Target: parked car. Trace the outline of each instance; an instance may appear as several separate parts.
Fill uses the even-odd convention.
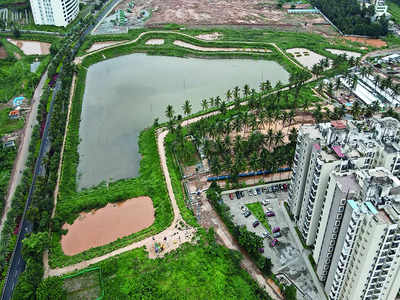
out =
[[[248,210],[245,206],[242,205],[241,208],[242,212],[244,212]]]
[[[266,213],[267,217],[271,217],[275,216],[275,213],[273,211],[269,211]]]
[[[259,252],[262,253],[264,253],[264,248],[259,248]]]
[[[272,229],[272,233],[275,233],[280,231],[280,227],[277,226]]]
[[[267,232],[263,232],[262,235],[263,238],[271,238],[270,234]]]
[[[254,228],[258,226],[258,225],[261,223],[257,220],[252,223],[254,224],[252,224]]]
[[[274,234],[273,232],[273,237],[276,238],[281,237],[281,233],[279,232],[275,232]]]
[[[238,200],[239,199],[241,198],[241,195],[239,191],[236,191],[235,194]]]
[[[244,211],[244,217],[246,217],[246,218],[250,216],[251,214],[251,213],[248,209],[245,213]]]
[[[248,194],[249,196],[253,196],[252,190],[248,190]]]
[[[232,201],[234,198],[234,197],[232,193],[229,193],[229,197]]]
[[[278,243],[279,242],[275,237],[271,242],[271,244],[270,242],[271,247],[275,247]]]
[[[287,184],[283,184],[284,191],[287,191],[288,187],[288,185]]]
[[[271,203],[270,202],[268,199],[266,199],[262,201],[262,204],[265,206]]]
[[[241,191],[240,192],[241,197],[244,197],[244,193],[245,192]]]
[[[269,212],[272,212],[272,209],[269,207],[267,207],[266,210],[267,214]]]
[[[256,192],[258,196],[259,195],[261,194],[261,189],[260,188],[256,188]]]

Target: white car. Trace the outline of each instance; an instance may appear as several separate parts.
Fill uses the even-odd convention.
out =
[[[263,238],[271,238],[270,234],[267,232],[263,232],[262,235]]]
[[[271,203],[270,202],[268,199],[266,199],[262,201],[262,204],[265,206]]]

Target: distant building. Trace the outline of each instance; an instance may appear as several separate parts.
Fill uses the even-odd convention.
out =
[[[74,20],[77,16],[79,12],[79,0],[30,0],[34,21],[36,25],[50,25],[61,26],[65,27]]]

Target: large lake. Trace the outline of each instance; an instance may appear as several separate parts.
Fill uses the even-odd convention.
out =
[[[269,80],[274,84],[279,80],[283,83],[287,83],[289,79],[289,73],[276,62],[270,61],[243,59],[210,59],[184,58],[157,56],[148,56],[144,54],[133,54],[104,61],[91,66],[88,71],[82,110],[80,129],[81,142],[79,146],[80,161],[78,169],[79,183],[79,188],[96,185],[105,180],[114,181],[123,178],[136,177],[138,173],[140,158],[138,151],[138,136],[143,129],[152,125],[155,118],[159,117],[161,121],[166,121],[165,110],[168,104],[173,105],[175,112],[182,114],[181,106],[186,99],[190,100],[194,112],[201,110],[201,99],[219,96],[224,100],[226,91],[237,85],[242,88],[246,82],[252,88],[258,89],[259,82]]]

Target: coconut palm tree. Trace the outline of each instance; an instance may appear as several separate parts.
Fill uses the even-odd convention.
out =
[[[235,86],[233,90],[233,97],[236,99],[240,97],[239,92],[240,94],[240,88],[237,86]]]
[[[226,93],[226,98],[227,102],[229,102],[232,96],[231,94],[231,90],[229,88]]]
[[[215,106],[218,107],[219,107],[221,103],[221,99],[220,96],[217,96],[214,101]]]
[[[191,105],[189,100],[185,100],[184,104],[182,105],[182,109],[185,115],[187,116],[191,114],[192,109],[192,105]]]
[[[250,92],[250,88],[248,84],[245,84],[243,88],[244,97],[247,98]]]
[[[280,130],[275,134],[274,139],[274,143],[276,148],[277,147],[283,144],[284,138],[283,134],[281,130]]]
[[[172,105],[168,105],[165,112],[166,117],[171,121],[173,119],[174,115],[174,111]]]
[[[210,107],[214,107],[215,103],[214,102],[214,97],[210,97],[209,100],[209,105]]]
[[[201,103],[201,104],[203,111],[207,110],[208,108],[208,103],[207,99],[203,99]]]

